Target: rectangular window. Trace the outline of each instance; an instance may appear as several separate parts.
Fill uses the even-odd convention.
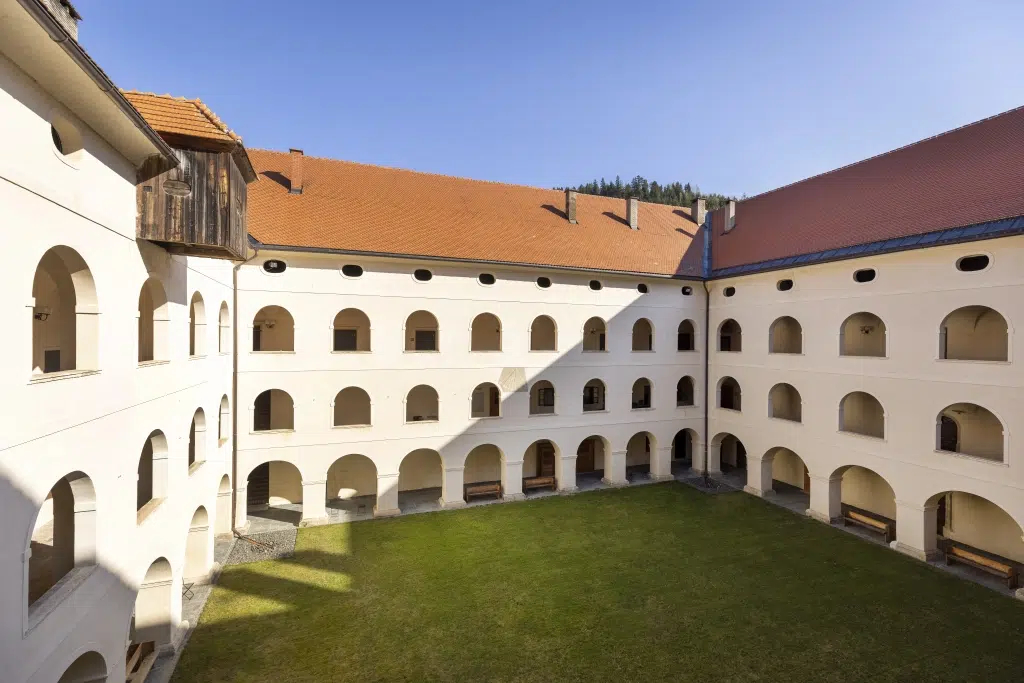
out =
[[[415,351],[437,351],[436,340],[436,330],[415,330]]]
[[[693,350],[693,342],[691,333],[687,332],[678,333],[677,342],[677,348],[681,351],[686,351]]]
[[[357,351],[357,330],[353,329],[334,329],[334,351]]]

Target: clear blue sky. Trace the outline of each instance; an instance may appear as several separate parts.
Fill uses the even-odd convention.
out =
[[[576,184],[602,175],[696,182],[702,190],[751,195],[1024,104],[1024,53],[1021,49],[1024,3],[1016,1],[703,2],[565,2],[528,0],[447,2],[204,0],[78,0],[81,43],[121,87],[201,98],[253,148],[304,148],[308,154],[478,178],[542,186]]]

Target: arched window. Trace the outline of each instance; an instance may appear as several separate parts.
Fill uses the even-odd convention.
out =
[[[139,586],[138,593],[136,597],[132,633],[132,642],[137,643],[153,642],[157,647],[171,643],[173,634],[172,615],[174,600],[181,601],[180,588],[177,596],[173,590],[173,573],[169,561],[162,557],[154,561],[149,567]]]
[[[540,315],[534,319],[530,331],[530,351],[553,351],[557,350],[557,328],[555,322],[551,317],[544,315]]]
[[[106,681],[107,667],[102,655],[95,651],[89,651],[80,656],[67,668],[57,683],[94,683]]]
[[[885,324],[878,316],[867,312],[861,312],[849,316],[842,324],[840,335],[840,356],[883,357],[887,356],[887,333]]]
[[[741,390],[736,380],[730,377],[724,377],[719,381],[718,390],[718,405],[720,408],[739,411],[741,410]]]
[[[632,351],[653,351],[653,338],[654,332],[652,324],[645,318],[641,318],[634,323],[632,334]]]
[[[371,404],[369,395],[362,388],[353,386],[343,389],[336,395],[333,405],[333,425],[337,427],[344,426],[369,426],[371,422]]]
[[[292,398],[287,392],[277,389],[269,389],[259,394],[254,401],[253,431],[258,432],[267,431],[294,430],[294,404]]]
[[[607,350],[606,345],[606,326],[604,321],[598,317],[593,317],[586,321],[583,332],[583,340],[582,351],[587,352],[593,352],[597,351],[602,352]]]
[[[183,570],[183,579],[187,582],[196,582],[208,580],[212,565],[211,551],[212,543],[209,515],[205,507],[201,506],[194,511],[186,540],[185,555]]]
[[[734,319],[727,319],[721,325],[719,329],[719,345],[718,350],[725,352],[740,352],[742,349],[742,335],[740,326]]]
[[[802,354],[802,327],[797,320],[789,316],[784,316],[775,320],[772,324],[769,331],[769,353],[778,354]]]
[[[138,307],[138,360],[139,364],[157,360],[167,360],[169,356],[168,336],[169,332],[169,322],[168,305],[165,290],[158,279],[151,277],[144,283],[140,292]]]
[[[997,462],[1004,462],[1004,429],[1000,420],[989,410],[979,405],[971,403],[956,403],[945,408],[937,417],[937,431],[936,438],[938,450],[958,453]]]
[[[769,393],[769,417],[798,422],[802,422],[802,400],[800,394],[792,385],[785,383],[779,383],[772,387]]]
[[[848,394],[841,400],[839,408],[839,427],[840,431],[848,432],[881,439],[885,437],[885,416],[883,408],[879,401],[873,396],[865,392],[856,391]]]
[[[54,484],[41,504],[33,524],[29,547],[27,595],[30,620],[32,616],[32,606],[74,570],[95,563],[96,496],[91,479],[81,472],[74,472],[63,477]]]
[[[333,352],[371,352],[371,339],[370,322],[368,316],[359,309],[350,308],[340,311],[336,316],[333,323]]]
[[[552,383],[546,380],[540,380],[533,383],[530,389],[530,415],[539,415],[554,414],[555,410],[555,390]]]
[[[192,357],[201,357],[206,355],[206,320],[205,305],[202,296],[197,290],[192,297],[190,305],[190,320],[189,355]]]
[[[419,385],[411,389],[406,398],[406,422],[437,422],[439,418],[439,402],[438,395],[435,389],[427,385]]]
[[[940,358],[954,360],[987,361],[1008,361],[1008,324],[1001,314],[986,306],[973,305],[956,309],[945,317],[940,327]]]
[[[231,433],[231,424],[230,403],[227,395],[223,395],[219,406],[218,429],[218,442],[222,445],[226,443]]]
[[[482,383],[473,390],[471,398],[471,418],[496,417],[500,417],[501,396],[500,392],[496,385],[489,383]]]
[[[32,368],[34,374],[98,369],[98,304],[93,277],[86,263],[76,251],[65,246],[58,246],[50,249],[43,255],[36,269],[33,282]]]
[[[290,313],[283,307],[272,305],[261,308],[253,318],[253,352],[294,352],[294,320]]]
[[[683,376],[677,383],[676,398],[676,403],[677,407],[694,406],[694,386],[693,379],[687,376]]]
[[[162,431],[156,430],[148,436],[143,446],[139,461],[137,476],[137,523],[141,524],[149,514],[168,494],[169,473],[168,468],[168,450],[166,438]]]
[[[499,319],[491,313],[482,313],[475,317],[471,326],[471,351],[477,352],[482,351],[501,351],[501,324]]]
[[[652,386],[650,381],[646,378],[639,378],[634,383],[632,388],[631,405],[633,410],[642,409],[647,409],[652,407]]]
[[[230,313],[227,302],[222,302],[219,310],[218,329],[218,353],[229,353],[232,349]]]
[[[599,379],[592,379],[584,385],[583,398],[583,412],[592,412],[605,410],[605,399],[606,389],[604,383]]]
[[[405,326],[405,352],[439,352],[439,328],[437,320],[430,312],[420,310],[413,313],[407,318]]]
[[[691,351],[695,350],[695,330],[692,320],[683,320],[679,325],[677,331],[677,351]]]
[[[197,466],[206,460],[206,426],[205,413],[200,407],[194,414],[190,427],[188,453],[188,465],[190,474],[194,469],[194,466]]]

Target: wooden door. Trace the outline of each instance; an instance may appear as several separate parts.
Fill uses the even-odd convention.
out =
[[[543,477],[550,476],[555,476],[555,455],[553,446],[548,442],[544,442],[538,444],[537,453],[538,461],[537,465],[538,475]]]
[[[256,467],[249,476],[247,486],[247,506],[264,506],[269,504],[269,463],[265,463]]]
[[[579,447],[576,466],[577,472],[591,472],[595,470],[595,450],[593,440],[587,440]]]

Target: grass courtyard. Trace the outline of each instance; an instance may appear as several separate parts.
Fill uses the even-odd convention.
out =
[[[177,668],[173,683],[290,683],[302,681],[847,681],[1024,681],[1024,604],[741,493],[707,496],[680,484],[670,483],[519,503],[299,530],[295,558],[227,567]]]

